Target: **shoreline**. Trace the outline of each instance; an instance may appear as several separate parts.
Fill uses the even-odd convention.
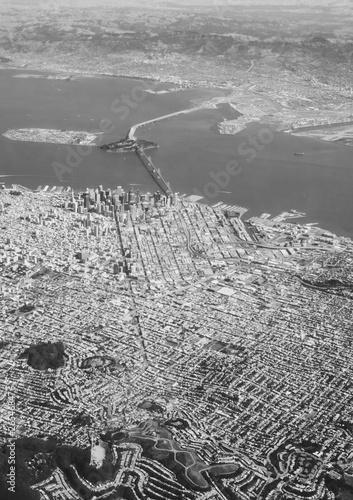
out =
[[[40,74],[45,76],[52,74],[63,74],[56,70],[55,72],[51,72],[47,70],[32,69],[26,68],[28,72],[29,71],[33,71],[34,74]],[[17,69],[9,68],[5,68],[7,69],[6,73],[4,71],[4,79],[7,73],[9,79],[14,74],[21,72],[22,73],[24,72],[24,68],[15,68]],[[342,229],[340,224],[338,229],[335,229],[335,226],[329,222],[330,226],[330,230],[336,230],[341,234],[345,236],[348,234],[351,236],[351,234],[347,232],[347,229],[342,227]],[[136,137],[144,137],[144,130],[139,128],[136,131]],[[222,200],[225,204],[229,198],[230,201],[231,197],[226,195],[224,198],[222,195]],[[137,80],[137,78],[125,76],[123,77],[132,80]],[[300,205],[294,205],[294,208],[300,209]],[[319,223],[324,226],[323,227],[327,227],[326,224],[324,225],[324,221]],[[69,183],[69,181],[62,184],[62,185],[67,186]],[[188,110],[190,112],[195,110],[195,107]],[[250,211],[255,215],[256,211],[255,213],[251,207]],[[100,77],[107,76],[112,76],[110,75],[104,74]],[[309,218],[308,221],[314,221],[314,219]],[[322,140],[316,139],[318,141],[322,144]],[[115,74],[115,78],[119,78],[119,76]],[[99,87],[99,81],[97,81],[95,85],[97,84]],[[160,144],[161,149],[165,145]],[[144,80],[146,78],[140,77],[141,80]],[[186,192],[188,192],[188,188],[186,185]],[[272,214],[277,212],[272,210]],[[163,165],[162,167],[162,173],[164,170]],[[90,76],[94,77],[97,75],[92,75]],[[12,179],[16,182],[16,178]],[[271,212],[271,208],[267,211]],[[33,183],[30,184],[35,187]],[[200,89],[202,95],[202,89]],[[246,205],[246,199],[244,203]],[[321,216],[319,220],[322,220]],[[158,120],[161,118],[159,116]],[[50,181],[50,179],[47,180]],[[78,73],[81,74],[83,73]],[[126,153],[128,152],[123,152]]]
[[[145,81],[153,83],[179,85],[181,88],[183,84],[190,85],[190,89],[206,89],[211,88],[214,90],[227,90],[231,91],[236,89],[238,86],[225,86],[227,87],[220,86],[214,82],[209,82],[205,85],[198,82],[194,82],[189,80],[167,79],[154,78],[146,75],[142,76],[136,76],[124,74],[106,73],[86,73],[76,70],[62,70],[45,68],[47,69],[40,69],[35,67],[23,66],[4,66],[8,63],[0,63],[0,70],[37,72],[49,74],[54,73],[58,75],[67,73],[68,75],[79,76],[86,78],[102,78],[106,77],[115,78],[121,78],[134,80]],[[185,90],[184,88],[179,90]]]
[[[218,202],[208,203],[204,201],[205,197],[201,197],[193,194],[188,194],[184,193],[180,196],[178,191],[176,194],[179,195],[180,200],[184,200],[192,204],[194,203],[214,208],[221,208],[225,210],[239,209],[250,216],[248,220],[262,218],[263,215],[267,215],[269,220],[279,218],[281,222],[292,224],[291,219],[294,219],[293,224],[298,224],[302,226],[308,227],[312,226],[319,230],[333,234],[337,237],[342,238],[346,238],[353,241],[353,234],[348,233],[335,228],[329,228],[324,224],[312,219],[307,213],[301,212],[295,209],[288,209],[282,210],[278,215],[263,213],[257,215],[252,208],[237,205],[234,203],[227,203],[224,199]],[[70,181],[64,181],[64,184],[54,185],[40,185],[36,188],[30,188],[22,184],[14,182],[8,183],[1,181],[2,177],[19,177],[15,174],[7,174],[0,177],[0,193],[2,189],[9,190],[15,190],[18,188],[33,193],[38,193],[63,196],[65,195],[69,196],[72,193],[84,193],[87,189],[94,189],[94,185],[78,188],[73,188],[66,184]],[[298,219],[302,219],[302,223],[298,222]],[[114,189],[114,185],[111,185],[111,189]]]
[[[332,123],[323,125],[303,127],[297,129],[282,131],[296,137],[302,137],[320,141],[321,142],[328,142],[352,148],[353,146],[353,121],[347,121],[349,122]]]

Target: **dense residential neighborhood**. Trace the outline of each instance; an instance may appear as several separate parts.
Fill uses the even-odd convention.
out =
[[[17,185],[0,189],[1,382],[1,418],[7,431],[1,434],[1,445],[16,439],[18,476],[44,499],[102,498],[114,489],[121,497],[162,499],[287,498],[334,499],[337,492],[351,491],[353,443],[351,361],[352,241],[300,220],[306,215],[291,210],[274,217],[267,213],[247,220],[245,208],[218,203],[211,207],[193,201],[193,196],[129,191],[98,188],[76,193],[69,188],[45,188],[32,191]]]

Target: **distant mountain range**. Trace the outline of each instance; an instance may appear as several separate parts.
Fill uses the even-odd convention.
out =
[[[340,0],[338,3],[337,0],[311,0],[305,2],[302,0],[179,0],[177,1],[169,0],[91,0],[5,0],[2,3],[3,6],[23,6],[45,8],[56,6],[67,8],[88,8],[106,6],[118,8],[122,6],[132,6],[157,7],[188,7],[192,6],[205,7],[229,7],[242,5],[243,6],[268,6],[275,5],[284,7],[291,6],[308,8],[330,6],[338,8],[347,7],[352,7],[353,3],[352,0]]]

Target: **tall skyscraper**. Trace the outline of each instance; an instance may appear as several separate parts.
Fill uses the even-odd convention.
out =
[[[100,190],[100,200],[101,202],[106,201],[106,195],[104,190]]]
[[[174,205],[177,207],[179,207],[179,197],[178,193],[174,193],[173,198]]]
[[[129,190],[128,196],[128,200],[129,204],[133,204],[136,203],[136,195],[135,191],[131,188]]]
[[[136,221],[137,215],[137,209],[136,205],[133,205],[131,208],[131,217],[132,221]]]
[[[89,192],[87,191],[83,194],[84,200],[84,208],[85,208],[89,209],[90,205],[90,201]]]
[[[159,190],[157,190],[154,194],[155,203],[159,202],[161,199],[161,194]]]

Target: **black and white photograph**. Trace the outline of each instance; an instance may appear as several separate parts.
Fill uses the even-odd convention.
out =
[[[353,0],[0,0],[0,500],[353,500]]]

